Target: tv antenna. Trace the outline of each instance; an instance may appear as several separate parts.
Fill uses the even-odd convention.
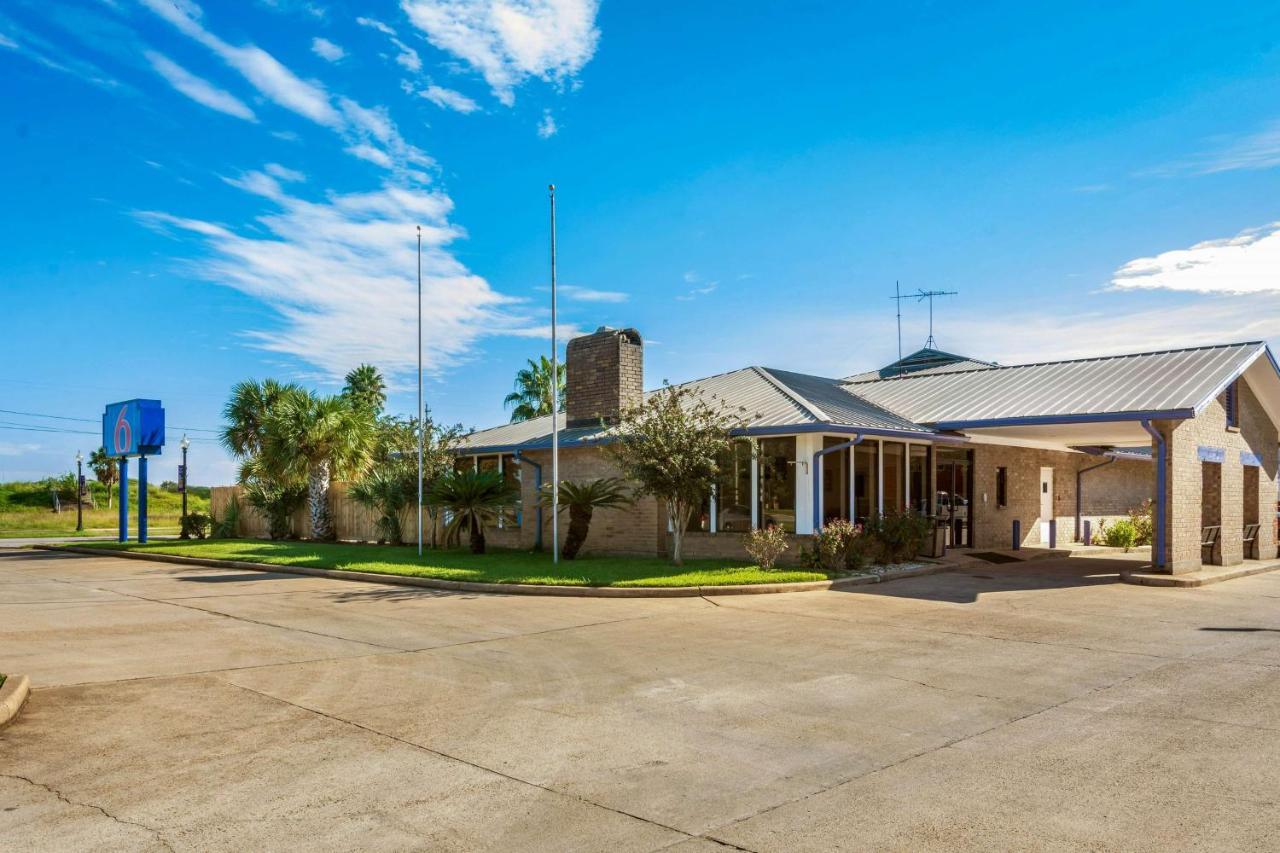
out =
[[[929,303],[929,334],[925,344],[925,349],[937,349],[933,333],[933,301],[935,297],[959,294],[954,291],[930,290],[918,289],[913,293],[901,294],[898,282],[895,282],[895,297],[890,297],[897,302],[898,345],[900,361],[902,357],[901,336],[901,300],[912,298],[918,302],[928,299]]]

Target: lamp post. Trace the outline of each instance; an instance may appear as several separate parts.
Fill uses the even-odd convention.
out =
[[[76,494],[77,504],[77,523],[76,532],[83,532],[83,513],[84,481],[82,470],[83,456],[82,452],[78,450],[75,458],[77,465]]]
[[[179,484],[181,496],[181,516],[182,520],[180,534],[180,538],[185,539],[189,538],[189,533],[185,521],[187,514],[187,454],[190,443],[188,436],[184,433],[180,442],[180,446],[182,454],[182,460],[179,471]]]

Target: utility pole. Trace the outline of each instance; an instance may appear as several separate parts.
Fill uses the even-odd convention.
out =
[[[551,332],[551,379],[552,457],[552,527],[553,565],[558,565],[560,549],[558,537],[558,497],[559,487],[558,464],[558,404],[559,400],[558,375],[557,331],[556,248],[555,184],[549,184],[550,212]]]
[[[418,444],[417,509],[417,543],[418,557],[422,558],[423,552],[423,457],[425,425],[423,399],[422,356],[422,282],[421,227],[417,225],[417,398]]]

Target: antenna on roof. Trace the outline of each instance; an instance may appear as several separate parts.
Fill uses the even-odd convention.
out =
[[[937,349],[933,333],[933,299],[938,296],[955,295],[959,292],[934,290],[927,291],[920,289],[914,294],[909,294],[909,296],[914,296],[919,301],[927,298],[929,301],[929,334],[925,344],[925,349]]]
[[[914,293],[904,297],[900,292],[900,283],[895,279],[895,296],[890,298],[895,299],[896,305],[897,333],[898,353],[898,359],[900,362],[903,356],[902,349],[901,316],[901,300],[904,298],[915,297]]]

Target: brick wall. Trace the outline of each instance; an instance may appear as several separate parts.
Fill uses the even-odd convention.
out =
[[[616,423],[621,410],[639,405],[643,399],[643,345],[639,334],[635,329],[616,330],[603,327],[592,334],[572,339],[567,345],[566,368],[566,414],[569,427],[597,424],[601,419]]]

